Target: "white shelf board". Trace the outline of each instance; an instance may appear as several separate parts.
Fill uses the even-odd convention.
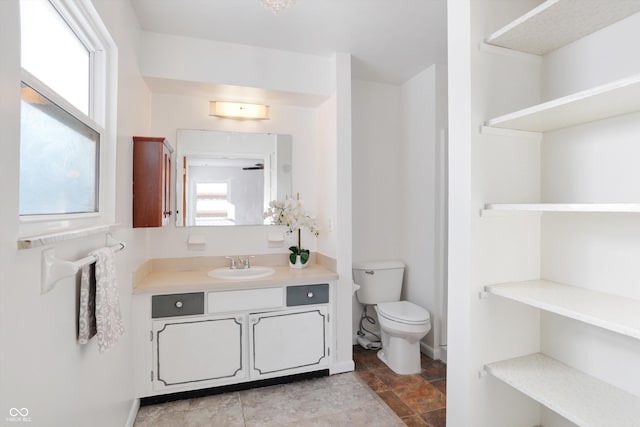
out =
[[[484,367],[489,374],[499,379],[574,423],[582,427],[600,427],[605,426],[628,427],[637,427],[640,419],[640,398],[586,374],[564,364],[541,353],[537,353],[526,356],[489,364]]]
[[[89,236],[99,234],[108,233],[118,224],[105,224],[77,229],[73,229],[50,233],[19,238],[17,242],[18,246],[18,249],[28,249],[50,245],[62,241],[70,240]]]
[[[486,292],[516,301],[550,312],[609,330],[633,338],[640,339],[640,301],[581,288],[543,280],[535,280],[533,281],[517,282],[489,285],[484,288]]]
[[[520,211],[525,212],[557,212],[594,213],[640,213],[640,203],[589,203],[583,204],[569,203],[561,204],[547,203],[525,204],[492,204],[484,205],[484,211],[509,211],[516,212]]]
[[[489,36],[485,41],[493,45],[538,55],[543,55],[599,30],[635,13],[640,11],[640,2],[634,1],[588,0],[548,0]]]
[[[533,132],[545,132],[630,113],[640,111],[640,74],[633,76],[563,97],[488,120],[485,124],[487,126]]]

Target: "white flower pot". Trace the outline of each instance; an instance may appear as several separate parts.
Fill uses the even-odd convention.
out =
[[[310,261],[308,260],[304,265],[302,262],[300,258],[300,255],[297,255],[296,258],[296,263],[291,263],[290,259],[289,262],[289,264],[291,268],[300,269],[305,268],[309,265]]]

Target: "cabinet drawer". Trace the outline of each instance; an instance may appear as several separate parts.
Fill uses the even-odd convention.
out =
[[[238,311],[244,311],[280,308],[283,306],[283,288],[267,288],[262,289],[210,292],[208,294],[208,313],[218,313]]]
[[[152,318],[158,318],[178,316],[195,315],[204,314],[204,293],[200,292],[198,293],[188,293],[165,295],[156,295],[152,296]]]
[[[291,286],[287,287],[287,293],[286,300],[287,306],[294,306],[329,303],[329,284],[313,284],[315,285]]]

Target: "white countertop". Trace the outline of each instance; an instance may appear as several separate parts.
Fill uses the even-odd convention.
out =
[[[226,280],[209,277],[207,273],[215,267],[185,271],[152,271],[139,281],[133,288],[133,294],[157,294],[217,290],[248,289],[282,285],[299,285],[323,283],[338,279],[338,274],[318,264],[313,264],[303,269],[294,269],[287,266],[278,266],[270,265],[276,272],[270,276],[255,279],[233,280]]]

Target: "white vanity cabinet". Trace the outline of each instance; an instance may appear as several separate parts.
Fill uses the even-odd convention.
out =
[[[221,386],[307,372],[330,369],[331,333],[330,322],[331,308],[329,299],[330,284],[320,284],[264,287],[253,289],[233,289],[157,295],[139,295],[134,300],[135,317],[140,324],[136,331],[136,365],[140,367],[146,365],[149,369],[136,374],[137,396],[142,397]],[[145,329],[148,338],[144,341]]]

